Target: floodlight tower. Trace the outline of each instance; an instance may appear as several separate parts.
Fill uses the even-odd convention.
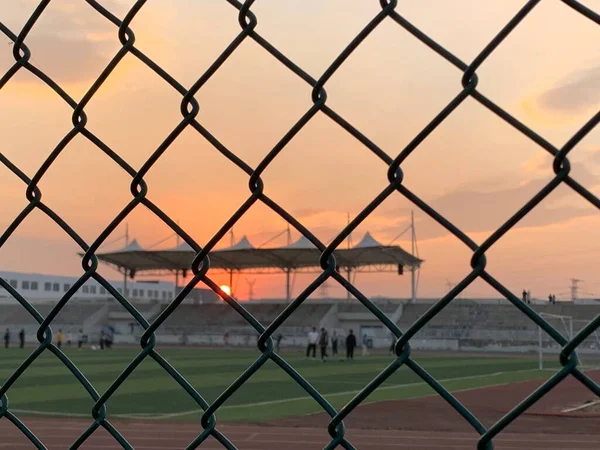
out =
[[[571,299],[573,302],[577,300],[578,297],[579,285],[583,280],[573,278],[572,280],[571,278],[571,289],[570,287],[571,295]]]

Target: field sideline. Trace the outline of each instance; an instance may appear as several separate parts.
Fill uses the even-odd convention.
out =
[[[46,351],[7,392],[11,410],[20,415],[90,417],[93,403],[86,392],[54,355]],[[109,416],[117,418],[197,420],[200,414],[197,404],[152,360],[146,359],[108,402]],[[319,412],[321,408],[277,366],[270,361],[217,412],[219,420],[230,421],[258,422]],[[456,391],[550,377],[550,371],[538,371],[536,359],[532,357],[499,357],[463,355],[438,356],[423,354],[416,357],[418,362],[451,391]],[[300,350],[283,351],[283,356],[336,407],[341,407],[381,371],[393,359],[387,355],[379,354],[356,358],[354,362],[331,360],[324,364],[319,361],[305,360]],[[210,403],[255,360],[259,354],[257,350],[191,349],[167,349],[159,350]],[[101,394],[102,394],[138,352],[133,349],[116,349],[99,351],[67,349],[66,353],[72,359]],[[368,398],[366,402],[423,397],[435,393],[407,368],[402,368],[377,391]],[[0,381],[5,381],[32,350],[0,349]]]

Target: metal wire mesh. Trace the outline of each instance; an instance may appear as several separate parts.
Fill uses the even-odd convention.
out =
[[[51,352],[63,363],[86,390],[95,403],[91,412],[91,423],[70,448],[79,448],[100,427],[105,428],[124,449],[133,448],[108,418],[107,401],[144,359],[153,358],[204,411],[201,421],[202,431],[186,448],[197,448],[211,435],[227,449],[237,448],[217,427],[216,412],[230,397],[269,360],[273,361],[313,398],[331,418],[327,427],[331,440],[325,448],[355,448],[345,436],[344,419],[401,366],[406,366],[430,386],[464,418],[480,436],[477,449],[493,449],[493,438],[530,407],[568,376],[573,376],[596,395],[600,395],[600,387],[580,370],[575,348],[600,327],[600,316],[594,319],[569,341],[486,270],[486,252],[558,186],[563,183],[599,209],[600,199],[570,176],[569,152],[600,122],[600,112],[596,113],[561,148],[557,148],[477,90],[477,70],[502,42],[541,1],[529,0],[482,50],[470,64],[463,61],[402,17],[396,0],[380,0],[381,9],[334,60],[319,78],[313,78],[258,33],[258,21],[252,10],[255,0],[225,0],[239,11],[238,19],[241,31],[190,88],[186,88],[135,46],[135,35],[130,25],[147,0],[137,0],[122,21],[97,0],[86,0],[87,4],[116,27],[121,47],[80,101],[76,101],[58,84],[33,63],[25,40],[51,0],[42,0],[18,34],[0,22],[0,31],[13,41],[14,65],[0,78],[0,88],[6,85],[19,70],[27,70],[48,86],[73,109],[72,128],[56,146],[31,179],[1,152],[0,162],[26,184],[27,205],[0,237],[0,248],[27,216],[37,209],[43,212],[77,243],[85,254],[82,260],[83,274],[45,318],[5,280],[0,277],[0,284],[40,323],[37,335],[39,345],[0,388],[0,417],[9,420],[39,449],[47,448],[9,408],[9,390],[24,371],[44,352]],[[546,332],[562,349],[560,356],[561,369],[491,427],[487,427],[411,357],[410,339],[478,277],[485,281]],[[416,195],[403,182],[402,164],[436,128],[469,97],[475,100],[554,156],[552,180],[480,245]],[[473,253],[470,273],[403,333],[382,311],[336,270],[334,251],[365,218],[388,197],[398,193],[405,197],[467,246]],[[456,95],[412,140],[399,154],[392,157],[327,105],[326,83],[350,55],[384,21],[393,21],[463,73],[462,85]],[[293,137],[319,112],[326,115],[360,142],[388,166],[388,185],[327,246],[293,216],[265,194],[261,175]],[[274,351],[272,337],[278,328],[310,294],[331,277],[369,309],[396,338],[395,349],[396,359],[345,406],[338,411],[288,363]],[[252,40],[312,87],[312,105],[285,134],[256,167],[251,167],[210,133],[198,120],[200,104],[194,97],[245,40]],[[223,292],[207,275],[210,264],[208,254],[241,217],[257,202],[261,202],[289,223],[323,252],[319,261],[323,272],[268,325],[261,324],[237,301]],[[211,404],[155,349],[155,332],[200,281],[214,290],[260,334],[258,345],[261,355]],[[248,175],[250,195],[205,246],[201,246],[146,196],[148,189],[143,177],[186,128],[193,128],[234,164]],[[193,277],[163,312],[151,323],[97,271],[98,263],[95,252],[134,209],[143,204],[195,250],[196,256],[192,265]],[[85,108],[109,76],[128,53],[138,59],[181,95],[181,120],[137,171],[86,127],[87,119]],[[107,390],[101,395],[71,360],[52,343],[52,322],[81,286],[91,278],[101,284],[134,318],[144,329],[140,352]],[[131,201],[90,244],[80,237],[71,226],[43,202],[39,182],[67,145],[78,135],[83,136],[131,176]],[[562,0],[577,14],[600,25],[600,15],[575,0]]]

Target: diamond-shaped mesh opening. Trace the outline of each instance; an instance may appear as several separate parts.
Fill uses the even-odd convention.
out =
[[[71,95],[79,97],[84,93],[89,85],[97,78],[111,58],[120,46],[118,36],[112,33],[113,27],[85,3],[73,1],[51,2],[45,9],[44,13],[36,22],[36,26],[28,33],[27,44],[32,52],[36,54],[34,63],[52,79],[58,83]],[[78,68],[75,72],[69,68],[74,66]],[[29,2],[31,6],[35,6],[34,2]],[[122,13],[124,8],[119,8]]]
[[[2,120],[0,124],[0,131],[10,144],[3,149],[2,155],[24,172],[31,177],[40,166],[51,151],[72,128],[71,119],[72,109],[46,85],[31,73],[21,70],[15,74],[10,83],[2,87],[3,97],[2,103],[3,107]],[[44,122],[49,126],[42,132],[31,132],[39,127]],[[12,107],[8,106],[13,98],[20,98],[18,106]],[[45,105],[41,109],[40,104]]]
[[[598,395],[600,386],[582,371],[575,350],[600,327],[600,316],[590,322],[574,336],[562,333],[505,284],[487,263],[493,247],[557,189],[565,186],[594,208],[600,208],[598,194],[578,179],[568,158],[572,150],[599,124],[600,114],[592,112],[569,131],[566,143],[556,148],[556,134],[543,138],[497,103],[493,92],[478,89],[486,77],[480,77],[497,48],[507,49],[505,45],[541,2],[529,0],[477,54],[469,66],[406,19],[396,0],[379,2],[381,7],[365,14],[364,25],[320,75],[311,75],[259,34],[260,24],[251,0],[242,3],[228,0],[239,12],[239,33],[192,85],[182,84],[134,45],[135,17],[146,6],[143,0],[134,2],[126,14],[113,15],[115,6],[89,0],[88,16],[107,24],[119,38],[119,44],[102,55],[102,72],[77,100],[69,97],[69,80],[36,61],[35,52],[50,53],[25,47],[53,14],[64,9],[51,10],[50,1],[41,1],[23,25],[0,25],[0,31],[13,43],[15,62],[0,80],[1,87],[18,82],[16,77],[27,71],[57,93],[67,107],[74,111],[72,122],[58,142],[54,141],[44,162],[27,173],[2,153],[0,161],[26,186],[27,205],[0,237],[2,247],[34,210],[59,226],[83,255],[81,275],[56,304],[41,313],[33,309],[27,298],[1,279],[2,287],[37,321],[37,343],[35,349],[0,387],[0,418],[6,419],[37,448],[47,448],[19,418],[19,410],[7,402],[24,373],[32,373],[42,358],[57,358],[85,391],[82,400],[93,406],[71,447],[76,448],[104,438],[128,449],[134,447],[110,421],[109,406],[124,401],[118,391],[129,382],[147,398],[143,382],[145,370],[157,370],[200,416],[201,427],[187,448],[210,442],[231,449],[238,448],[220,430],[215,414],[225,410],[230,402],[243,401],[249,379],[263,376],[265,367],[274,368],[274,377],[283,377],[330,416],[323,419],[331,440],[325,448],[356,448],[347,438],[343,421],[368,399],[376,398],[387,383],[406,374],[432,388],[480,435],[478,449],[490,449],[494,438],[567,379]],[[419,190],[404,181],[404,161],[413,153],[419,153],[422,143],[469,98],[475,100],[552,156],[553,174],[493,231],[476,240],[419,194]],[[445,387],[447,373],[412,352],[411,341],[452,308],[461,308],[458,297],[477,280],[505,297],[514,311],[525,315],[555,341],[561,352],[549,378],[504,415],[489,422],[482,421]],[[386,199],[400,194],[453,235],[472,255],[471,270],[449,287],[447,293],[402,330],[380,308],[339,272],[333,253]],[[380,147],[327,101],[327,87],[354,52],[366,45],[369,37],[385,20],[387,27],[396,23],[435,52],[441,59],[464,73],[462,86],[457,85],[455,96],[400,148]],[[341,231],[336,229],[333,240],[322,243],[288,208],[263,191],[263,175],[293,140],[322,112],[390,167],[382,187]],[[273,339],[280,327],[309,304],[305,301],[326,283],[338,283],[377,318],[393,345],[386,367],[359,380],[360,390],[348,392],[344,402],[331,403],[324,396],[328,387],[312,384],[275,350]],[[254,52],[267,52],[313,90],[308,109],[302,112],[253,168],[236,154],[236,148],[227,148],[202,125],[203,88],[250,40]],[[210,261],[207,255],[256,203],[262,203],[321,249],[321,268],[280,312],[254,312],[222,291],[209,273]],[[176,219],[151,198],[146,176],[184,132],[198,132],[250,178],[248,196],[214,235],[201,244],[186,225],[179,226]],[[99,273],[96,254],[113,233],[138,208],[145,208],[197,253],[179,294],[154,317],[146,317]],[[254,330],[257,350],[253,358],[231,371],[231,384],[200,393],[205,381],[190,374],[188,380],[162,356],[163,351],[156,346],[163,326],[178,311],[191,289],[205,285],[223,298],[223,306],[237,315],[237,320]],[[105,228],[89,237],[64,213],[53,210],[43,195],[45,177],[61,157],[67,157],[73,141],[85,137],[131,177],[131,199]],[[95,133],[91,111],[94,102],[117,92],[120,73],[133,64],[163,80],[180,104],[180,116],[159,133],[161,138],[133,168],[128,163],[127,150]],[[135,350],[106,381],[85,378],[85,364],[58,347],[56,326],[68,325],[69,308],[74,305],[76,294],[93,282],[102,287],[132,316],[132,320],[144,331]],[[575,0],[565,0],[558,7],[588,30],[598,30],[599,15]],[[105,35],[91,25],[99,40]]]

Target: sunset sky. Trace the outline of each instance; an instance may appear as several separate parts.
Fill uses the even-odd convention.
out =
[[[406,186],[481,243],[552,178],[552,156],[472,99],[467,99],[403,164]],[[557,0],[543,0],[478,70],[479,90],[559,148],[600,109],[600,27]],[[361,45],[327,83],[328,105],[391,155],[396,155],[460,90],[462,73],[388,18]],[[264,172],[265,192],[327,242],[387,185],[386,165],[324,114],[317,114]],[[599,297],[600,212],[566,186],[561,186],[488,252],[488,270],[516,293],[527,287],[535,297],[566,296],[571,278],[583,279],[582,289]],[[311,106],[311,88],[248,38],[196,95],[200,105],[199,122],[253,168]],[[184,131],[146,176],[149,197],[203,245],[249,196],[248,177],[191,128]],[[181,119],[179,94],[133,56],[128,54],[86,108],[89,129],[138,169]],[[236,9],[223,0],[150,0],[130,25],[136,35],[136,46],[189,88],[240,31]],[[258,19],[257,32],[317,79],[358,32],[381,10],[377,0],[257,0],[252,10]],[[53,0],[25,41],[32,53],[32,61],[78,101],[120,47],[117,28],[81,0]],[[129,175],[80,135],[71,142],[39,184],[46,202],[90,243],[131,199]],[[60,140],[70,131],[72,110],[53,91],[23,69],[0,91],[0,151],[31,177]],[[431,0],[400,3],[396,11],[468,64],[523,5],[525,1]],[[36,210],[0,250],[0,269],[70,275],[82,273],[76,245],[42,213]],[[424,259],[418,295],[438,298],[470,271],[470,250],[415,207],[420,256]],[[367,230],[386,245],[408,225],[412,205],[398,193],[378,208],[352,236],[355,244]],[[596,127],[571,153],[572,176],[596,195],[600,195],[600,127]],[[236,237],[246,235],[256,246],[285,229],[287,223],[259,203],[234,227]],[[27,204],[24,184],[5,167],[0,165],[0,230],[4,230]],[[138,207],[127,220],[131,236],[147,247],[170,235],[170,229],[143,207]],[[409,297],[409,276],[358,274],[355,284],[368,295]],[[0,1],[0,21],[18,33],[38,2],[33,0]],[[255,297],[283,297],[283,277],[259,276],[254,289]],[[0,41],[0,71],[3,75],[14,63],[11,41],[3,35]],[[104,6],[122,19],[134,2],[130,0],[100,0]],[[465,292],[465,296],[499,296],[480,280]],[[246,275],[238,278],[237,294],[244,298],[247,294]],[[304,275],[296,278],[294,294],[315,277]],[[327,294],[341,296],[344,292],[331,282]],[[117,273],[103,266],[102,273],[114,279]],[[121,226],[107,241],[117,239],[125,231]],[[397,242],[409,249],[408,234]],[[118,249],[122,241],[105,248]],[[286,243],[283,236],[272,245]],[[176,245],[173,238],[162,247]]]

